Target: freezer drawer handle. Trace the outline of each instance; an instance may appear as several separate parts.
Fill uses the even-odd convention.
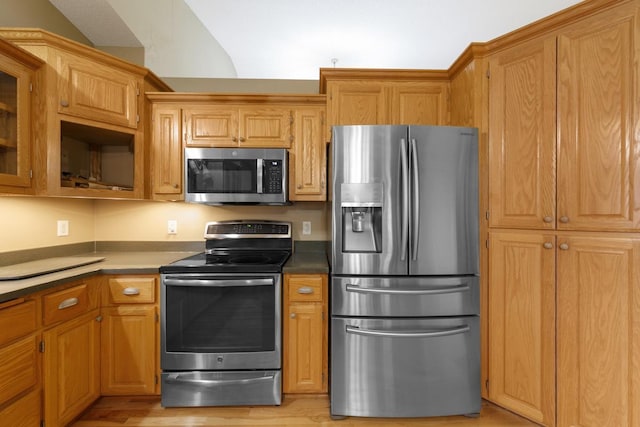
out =
[[[170,277],[166,277],[163,282],[167,286],[200,286],[223,287],[252,286],[267,286],[275,284],[272,278],[254,279],[224,279],[202,278],[193,278],[183,279]]]
[[[182,377],[178,374],[173,374],[168,376],[166,382],[169,383],[182,383],[195,384],[203,386],[214,386],[221,385],[242,384],[246,384],[256,382],[273,381],[275,377],[273,375],[254,378],[241,379],[221,380],[215,380],[193,379]]]
[[[452,286],[440,288],[424,289],[400,289],[378,288],[363,288],[356,285],[347,285],[345,289],[349,292],[384,294],[405,295],[429,295],[453,293],[466,292],[470,290],[470,286],[466,285]]]
[[[411,331],[390,332],[388,331],[375,330],[361,329],[357,327],[350,326],[346,326],[346,332],[348,333],[366,336],[409,338],[424,338],[448,336],[463,333],[470,331],[470,327],[467,325],[463,325],[463,326],[450,329],[422,331],[421,332]]]

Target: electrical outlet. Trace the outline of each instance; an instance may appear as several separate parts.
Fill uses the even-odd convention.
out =
[[[309,221],[303,221],[302,224],[302,234],[305,235],[310,235],[311,233],[311,222]]]
[[[68,236],[69,234],[69,221],[67,220],[58,220],[57,223],[57,236]]]
[[[167,225],[167,233],[170,234],[177,234],[177,220],[168,220]]]

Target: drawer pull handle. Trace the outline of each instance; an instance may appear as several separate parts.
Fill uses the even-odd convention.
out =
[[[77,305],[79,301],[78,298],[74,297],[73,298],[69,298],[64,300],[58,305],[58,309],[61,310]]]
[[[313,288],[309,287],[300,287],[297,292],[300,294],[313,294],[314,291]]]
[[[131,296],[135,296],[140,294],[140,290],[138,288],[132,287],[126,287],[128,288],[124,288],[122,292],[124,295]]]

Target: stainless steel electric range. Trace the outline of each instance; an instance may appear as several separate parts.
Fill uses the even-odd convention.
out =
[[[238,220],[207,223],[205,229],[205,252],[161,267],[161,335],[162,403],[163,407],[250,405],[279,405],[281,401],[281,306],[282,268],[292,252],[291,224],[287,222]]]

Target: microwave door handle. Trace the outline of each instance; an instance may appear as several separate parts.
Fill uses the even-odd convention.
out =
[[[201,278],[187,278],[167,277],[163,280],[164,286],[179,286],[220,287],[258,286],[270,286],[274,284],[274,280],[271,278],[249,279],[223,279]]]
[[[257,163],[256,167],[257,173],[257,193],[262,195],[263,191],[263,177],[264,163],[264,159],[257,159]]]

